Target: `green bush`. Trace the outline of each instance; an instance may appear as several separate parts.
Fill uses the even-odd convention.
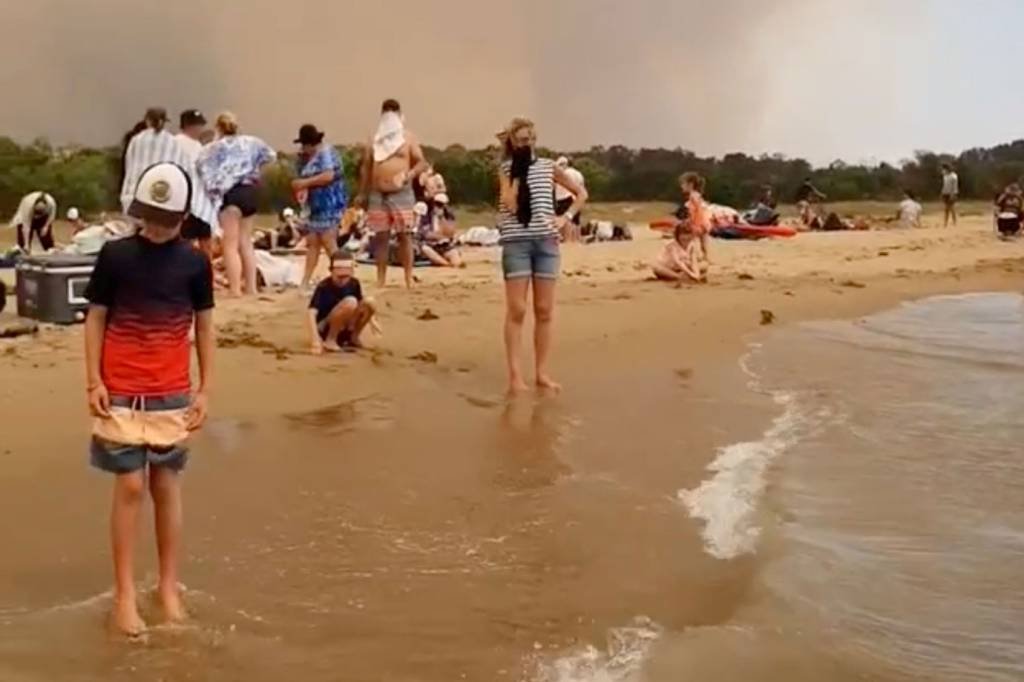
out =
[[[944,161],[954,161],[961,178],[961,193],[965,198],[990,199],[1008,183],[1024,177],[1024,139],[992,148],[967,150],[955,158],[922,151],[898,167],[883,163],[876,166],[854,165],[836,162],[825,168],[813,169],[807,161],[776,155],[749,156],[738,152],[719,158],[700,157],[683,149],[630,149],[622,146],[596,147],[570,155],[587,179],[589,193],[593,201],[675,201],[679,196],[677,177],[690,169],[704,174],[708,181],[708,198],[714,201],[743,208],[757,197],[763,184],[774,184],[779,200],[787,201],[807,176],[833,200],[896,200],[904,188],[913,190],[923,199],[937,199],[941,187],[940,166]],[[73,205],[88,213],[118,208],[119,149],[54,148],[43,138],[22,146],[7,137],[0,137],[0,211],[13,212],[24,193],[43,189],[53,194],[62,209]],[[499,151],[494,147],[471,149],[453,144],[445,149],[425,148],[428,160],[445,176],[453,202],[464,205],[494,204],[497,184],[495,177]],[[284,154],[265,171],[264,211],[276,211],[294,203],[290,183],[294,175],[294,155]],[[360,147],[341,147],[349,196],[357,194]],[[542,150],[553,156],[558,152]]]

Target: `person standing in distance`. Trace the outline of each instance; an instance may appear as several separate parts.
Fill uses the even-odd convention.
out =
[[[397,234],[400,259],[404,271],[406,288],[413,286],[413,236],[416,226],[414,211],[416,200],[412,181],[429,167],[416,136],[406,128],[399,101],[390,99],[383,102],[377,128],[364,153],[360,176],[360,190],[356,205],[366,207],[366,223],[373,235],[372,247],[377,265],[377,286],[383,288],[386,284],[391,233]]]
[[[190,162],[186,169],[189,171],[193,189],[191,209],[182,227],[181,235],[185,240],[196,243],[200,251],[211,260],[213,255],[212,242],[213,236],[219,233],[217,207],[206,191],[198,176],[197,163],[203,147],[201,137],[206,129],[207,121],[201,111],[193,108],[181,113],[179,120],[180,133],[175,137]]]
[[[500,205],[498,218],[506,299],[504,331],[509,390],[513,394],[527,390],[521,366],[522,335],[531,285],[533,292],[535,370],[535,384],[539,389],[557,391],[560,387],[549,374],[548,363],[552,342],[552,329],[555,304],[555,289],[560,267],[559,235],[579,212],[588,198],[586,190],[576,184],[552,160],[537,157],[535,125],[528,119],[516,118],[499,134],[504,156],[498,171]],[[556,184],[566,188],[575,198],[573,205],[561,216],[555,216],[554,193]]]
[[[556,185],[555,191],[556,207],[556,216],[562,216],[570,209],[575,200],[575,196],[568,190],[560,185]],[[586,184],[583,174],[571,164],[570,160],[565,156],[561,156],[556,162],[557,167],[561,169],[569,179],[579,186],[585,188]],[[581,217],[578,213],[571,220],[562,236],[564,241],[579,241],[581,237],[580,233]]]
[[[945,163],[941,165],[942,175],[942,189],[941,194],[944,206],[944,227],[949,227],[950,220],[955,227],[958,219],[957,210],[957,205],[959,194],[959,179],[957,174],[950,163]]]
[[[166,109],[153,107],[146,111],[144,118],[146,128],[132,137],[128,143],[125,155],[124,176],[120,197],[124,214],[129,216],[129,209],[134,199],[134,193],[140,178],[145,170],[159,163],[173,163],[187,169],[192,165],[176,137],[166,129],[167,119]]]

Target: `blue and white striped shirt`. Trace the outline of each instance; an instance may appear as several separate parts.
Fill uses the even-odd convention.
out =
[[[530,200],[532,215],[529,226],[521,224],[515,212],[508,210],[503,204],[499,206],[498,227],[500,234],[500,243],[505,243],[549,238],[557,236],[558,232],[554,225],[555,214],[554,197],[554,161],[542,158],[534,160],[528,171],[527,182],[530,189]],[[500,166],[500,172],[506,177],[510,177],[512,162],[506,159]]]
[[[167,131],[148,128],[134,136],[129,143],[125,158],[125,177],[121,192],[121,202],[124,213],[127,214],[139,179],[145,170],[158,163],[175,163],[186,169],[194,168],[195,163],[190,163],[188,157],[173,134]]]

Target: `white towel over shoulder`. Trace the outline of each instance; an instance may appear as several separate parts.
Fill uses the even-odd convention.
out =
[[[374,162],[380,163],[392,157],[405,145],[406,141],[404,122],[400,114],[393,112],[385,112],[381,117],[373,139],[373,146]]]

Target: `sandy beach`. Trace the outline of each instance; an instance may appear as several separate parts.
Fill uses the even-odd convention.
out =
[[[121,657],[100,628],[108,579],[105,527],[107,482],[87,467],[81,328],[44,327],[34,336],[0,341],[0,408],[5,416],[0,494],[7,504],[1,533],[10,549],[0,571],[0,678],[20,681],[126,679],[148,670],[147,679],[276,679],[297,674],[308,680],[536,679],[529,670],[539,657],[589,643],[602,649],[607,631],[642,616],[671,629],[728,622],[750,604],[754,558],[720,561],[704,552],[698,527],[674,501],[676,490],[698,486],[717,447],[761,434],[776,413],[776,405],[747,391],[737,360],[770,320],[775,327],[814,319],[855,318],[925,296],[976,291],[1020,291],[1024,282],[1024,242],[997,241],[989,217],[968,217],[956,228],[942,229],[931,214],[925,229],[803,234],[791,240],[712,243],[710,284],[674,288],[650,280],[649,263],[662,244],[659,234],[634,226],[634,242],[564,246],[554,367],[566,388],[560,395],[505,401],[501,329],[503,306],[498,249],[471,249],[466,270],[420,269],[418,288],[374,291],[368,266],[357,272],[379,304],[383,336],[368,335],[369,350],[323,357],[309,356],[302,325],[306,301],[297,291],[270,292],[251,302],[217,301],[218,351],[211,422],[200,436],[186,486],[188,555],[183,569],[197,626],[184,634],[155,632],[149,644]],[[861,679],[862,671],[830,661],[806,661],[795,645],[759,669],[764,680]],[[716,679],[747,679],[721,659]],[[44,643],[56,636],[74,641],[60,654]],[[153,566],[148,542],[143,566]]]

